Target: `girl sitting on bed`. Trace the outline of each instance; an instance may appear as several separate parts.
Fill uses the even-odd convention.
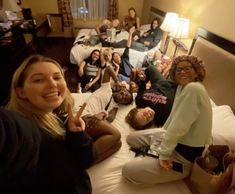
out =
[[[136,10],[132,7],[128,9],[128,16],[125,16],[123,20],[123,28],[128,31],[129,31],[130,28],[134,26],[138,31],[140,27],[140,20],[138,16],[137,15]]]
[[[100,86],[99,79],[100,81],[101,69],[100,54],[100,50],[96,49],[94,49],[91,53],[89,57],[83,60],[79,66],[78,71],[78,91],[79,93],[82,89],[82,92],[86,92],[89,91],[93,92],[99,88]]]
[[[134,132],[127,137],[127,141],[130,146],[137,149],[148,146],[149,152],[153,157],[144,157],[140,159],[131,161],[124,166],[122,172],[124,177],[133,183],[146,185],[162,183],[183,179],[189,175],[191,171],[193,163],[196,157],[200,156],[204,150],[205,146],[211,144],[212,134],[212,109],[209,97],[205,88],[201,83],[205,76],[205,71],[203,63],[199,58],[192,56],[179,56],[173,60],[172,66],[170,72],[171,79],[178,84],[175,98],[172,110],[163,128],[156,128],[143,131]],[[145,123],[150,122],[153,118],[152,110],[150,108],[143,116],[141,122]]]
[[[139,35],[141,36],[135,35],[133,38],[134,41],[132,43],[131,48],[140,51],[146,51],[153,48],[153,47],[157,46],[160,41],[161,41],[163,34],[162,30],[160,28],[160,22],[158,18],[156,18],[152,21],[150,30],[147,31],[142,34]]]

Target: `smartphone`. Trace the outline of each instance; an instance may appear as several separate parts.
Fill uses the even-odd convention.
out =
[[[173,161],[172,162],[172,166],[173,164],[172,169],[173,170],[177,172],[183,173],[183,164],[179,162]]]

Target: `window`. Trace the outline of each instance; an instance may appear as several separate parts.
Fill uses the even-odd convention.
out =
[[[110,0],[70,0],[71,10],[72,14],[74,18],[93,19],[102,19],[107,18],[108,10],[108,1]]]

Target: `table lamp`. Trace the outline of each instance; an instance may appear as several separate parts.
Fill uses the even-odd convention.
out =
[[[189,31],[190,22],[189,19],[183,18],[177,18],[175,22],[173,27],[169,35],[173,38],[173,42],[174,42],[176,46],[175,49],[173,56],[174,57],[176,53],[178,48],[180,48],[186,51],[188,51],[188,49],[184,44],[184,43],[179,40],[182,39],[183,39],[188,37]]]
[[[168,36],[169,34],[172,30],[175,24],[176,19],[178,18],[178,14],[173,12],[168,12],[165,17],[162,24],[161,24],[160,28],[164,31],[161,45],[160,49],[163,54],[165,54],[167,50],[169,42],[170,37]]]

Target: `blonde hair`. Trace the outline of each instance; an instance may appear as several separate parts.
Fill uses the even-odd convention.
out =
[[[106,19],[104,19],[102,23],[102,25],[108,25],[106,26],[111,27],[112,22],[110,20]]]
[[[64,78],[64,74],[62,69],[59,63],[52,59],[39,55],[32,55],[23,61],[23,62],[18,68],[15,72],[12,79],[11,90],[11,94],[9,102],[7,106],[9,109],[17,112],[35,122],[53,137],[62,138],[65,136],[65,131],[61,122],[57,116],[55,114],[51,113],[46,113],[36,108],[29,102],[19,97],[16,92],[16,89],[20,87],[21,89],[23,86],[27,76],[27,72],[30,66],[31,66],[36,63],[41,62],[49,62],[54,64],[58,67],[60,71]],[[61,105],[57,108],[57,112],[60,113],[65,113],[66,111],[67,105],[70,104],[73,106],[74,102],[72,97],[67,87],[65,98]]]

